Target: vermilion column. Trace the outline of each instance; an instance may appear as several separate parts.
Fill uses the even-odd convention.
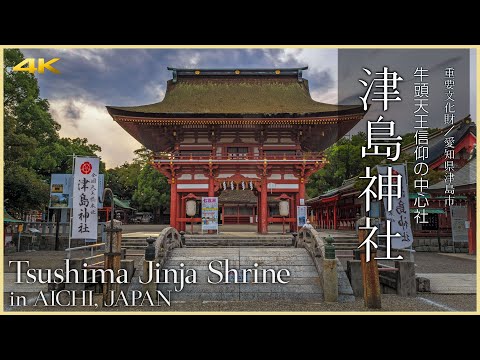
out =
[[[334,225],[333,227],[336,231],[337,227],[337,205],[336,200],[334,204],[334,210],[333,217]]]
[[[213,176],[210,176],[209,179],[208,193],[208,197],[213,197],[215,196],[214,185],[214,180]],[[208,230],[208,233],[211,234],[215,233],[217,231],[213,230]]]
[[[177,220],[182,217],[181,207],[182,209],[182,204],[181,193],[177,193],[177,208],[176,225],[175,227],[179,232],[181,228],[181,223]]]
[[[214,179],[213,177],[209,177],[208,195],[208,197],[213,197],[215,196],[214,185]]]
[[[302,178],[300,179],[299,188],[299,196],[298,205],[303,205],[301,204],[300,203],[300,199],[305,199],[305,185],[304,178]]]
[[[260,222],[261,224],[261,207],[260,194],[259,192],[257,199],[257,232],[260,233],[261,231]]]
[[[330,221],[329,216],[329,207],[327,204],[326,209],[326,227],[324,228],[329,229],[330,224],[329,219]]]
[[[177,204],[177,188],[175,178],[172,177],[171,181],[170,204],[170,226],[172,227],[176,227]]]
[[[293,194],[291,194],[291,199],[289,199],[290,218],[292,218],[296,219],[296,208],[295,195]],[[290,222],[290,231],[293,232],[297,231],[296,220],[294,222]]]
[[[180,203],[180,218],[186,218],[186,204],[184,199],[182,199],[182,193],[179,193],[178,196]],[[186,222],[179,222],[179,231],[185,231],[186,226]]]
[[[268,195],[267,186],[267,180],[266,175],[262,177],[260,200],[261,216],[259,220],[260,222],[260,233],[263,234],[267,234],[268,232],[268,210],[267,193]]]

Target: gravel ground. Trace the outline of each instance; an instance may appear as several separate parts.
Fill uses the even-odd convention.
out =
[[[46,308],[41,306],[35,307],[31,306],[15,308],[15,311],[100,311],[116,312],[121,311],[166,312],[277,312],[364,312],[368,311],[379,312],[391,312],[395,311],[410,312],[443,312],[456,310],[461,311],[475,311],[475,305],[476,299],[475,295],[422,295],[421,297],[441,304],[443,308],[418,298],[404,298],[393,295],[383,294],[382,299],[382,310],[369,310],[364,307],[363,299],[358,299],[354,302],[346,303],[321,303],[277,301],[265,301],[249,302],[245,301],[231,302],[199,302],[177,303],[173,301],[170,307],[163,303],[159,306],[116,307],[112,308],[76,307],[56,307]],[[100,304],[102,300],[100,295],[96,295],[94,300]],[[13,309],[4,309],[8,312]]]
[[[284,311],[321,312],[349,311],[362,312],[366,311],[362,299],[358,299],[354,302],[348,303],[319,303],[278,301],[236,302],[199,302],[179,303],[173,302],[171,307],[164,305],[156,306],[105,308],[100,307],[96,309],[92,307],[76,308],[66,307],[58,307],[46,308],[29,306],[15,309],[15,311],[144,311],[156,311],[169,312],[176,311],[185,312],[198,311],[202,312],[209,311],[246,311],[251,312],[262,311],[271,311],[280,312]],[[442,295],[421,293],[417,298],[406,298],[386,294],[382,295],[382,311],[433,311],[437,312],[454,311],[476,311],[476,295]],[[417,272],[434,273],[475,273],[476,262],[433,253],[416,253]],[[14,268],[8,266],[8,260],[30,260],[30,268],[59,268],[63,266],[65,254],[61,252],[47,251],[39,251],[35,252],[25,252],[12,254],[4,257],[4,272],[15,272]],[[95,300],[99,305],[102,301],[100,295],[96,295]],[[4,294],[5,303],[7,304],[9,294]],[[37,294],[28,294],[27,298],[36,297]]]
[[[452,256],[433,253],[419,252],[415,254],[416,272],[419,273],[476,273],[476,257],[472,255],[472,260],[457,258]]]

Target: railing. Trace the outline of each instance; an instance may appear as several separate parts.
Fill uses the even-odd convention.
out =
[[[90,250],[91,254],[90,258],[85,258],[88,259],[96,257],[103,256],[103,252],[101,255],[93,255],[94,250],[103,246],[104,248],[105,244],[106,243],[96,243],[98,244],[94,244],[76,247],[70,247],[64,250],[67,252],[67,258],[70,259],[71,257],[71,252],[73,251],[86,250]]]
[[[50,238],[51,239],[57,236],[57,222],[28,222],[24,224],[23,231],[18,234],[18,240],[17,247],[18,251],[21,251],[21,244],[24,243],[25,239],[31,243],[36,242],[36,245],[40,247],[40,241],[47,241],[44,245],[48,247],[48,242],[46,239]],[[69,238],[70,232],[70,222],[60,222],[58,225],[58,237],[64,239]],[[99,222],[97,229],[97,237],[96,241],[100,240],[103,241],[105,240],[104,234],[105,222]],[[33,229],[40,231],[36,233],[34,233],[28,230]]]
[[[32,228],[40,231],[39,236],[56,236],[56,230],[57,222],[28,222],[24,224],[22,236],[26,233],[28,233],[28,229]],[[69,237],[70,227],[70,222],[58,222],[59,230],[59,237]],[[104,222],[99,222],[97,229],[97,237],[100,236],[103,232],[105,224]]]
[[[324,161],[324,157],[323,153],[320,152],[316,153],[307,153],[291,155],[292,154],[277,155],[248,153],[237,155],[238,154],[216,155],[212,155],[208,156],[204,155],[167,155],[157,156],[153,159],[155,162],[172,161],[179,160],[184,161],[188,160],[193,161],[210,161],[245,160],[249,160],[264,161],[265,159],[278,161],[282,160],[287,161],[307,160],[308,161]]]
[[[312,228],[313,229],[302,229],[299,233],[298,239],[295,245],[297,247],[303,247],[310,253],[312,257],[318,257],[325,258],[325,243],[316,230]]]
[[[162,267],[163,263],[173,249],[179,247],[183,247],[180,234],[175,228],[171,227],[167,227],[161,231],[155,242],[155,259],[159,262]]]
[[[312,259],[318,272],[324,293],[324,300],[330,302],[337,302],[339,295],[353,299],[353,292],[345,272],[341,264],[335,254],[334,246],[332,245],[333,239],[328,237],[324,240],[316,230],[312,228],[310,229],[302,229],[295,244],[296,247],[304,247],[307,251]]]

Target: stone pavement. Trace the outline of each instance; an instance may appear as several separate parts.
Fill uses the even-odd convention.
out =
[[[184,264],[184,268],[195,269],[198,277],[197,284],[186,284],[184,289],[180,292],[171,292],[171,299],[177,301],[226,301],[259,300],[297,300],[323,301],[323,291],[315,265],[306,250],[302,248],[250,248],[230,247],[228,248],[182,248],[174,249],[165,266],[169,269],[180,269],[180,264]],[[214,282],[219,280],[219,275],[209,272],[208,265],[211,261],[215,261],[214,268],[224,273],[225,269],[224,260],[221,268],[219,262],[223,259],[228,259],[228,265],[230,269],[258,269],[258,280],[263,281],[262,270],[267,269],[273,269],[277,272],[281,269],[289,269],[291,277],[282,276],[286,280],[290,280],[288,284],[272,283],[271,272],[266,277],[266,283],[254,283],[254,273],[247,273],[245,280],[241,275],[238,279],[238,283],[233,283],[235,273],[231,273],[228,280],[230,284],[224,284],[225,280],[218,284],[208,284],[207,275]],[[158,289],[165,293],[169,290],[173,290],[173,284],[159,284]]]
[[[424,277],[430,279],[430,285],[431,293],[436,294],[476,294],[476,274],[443,273],[417,273],[416,276],[419,277]]]

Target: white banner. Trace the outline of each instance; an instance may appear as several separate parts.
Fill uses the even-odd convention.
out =
[[[202,230],[218,230],[218,209],[219,211],[218,202],[218,197],[202,197]]]
[[[387,176],[388,172],[388,168],[392,168],[391,191],[392,192],[391,201],[392,206],[390,211],[388,211],[388,184],[387,186],[388,178],[383,178],[383,184],[378,183],[379,192],[382,191],[383,203],[385,211],[386,220],[390,220],[391,224],[391,234],[394,235],[398,232],[402,237],[391,237],[391,248],[398,249],[406,248],[411,246],[413,242],[413,237],[410,220],[409,197],[408,186],[405,165],[393,165],[389,166],[377,166],[379,176],[380,175]],[[401,196],[397,199],[396,184],[396,175],[401,175]],[[382,236],[386,234],[378,234]]]
[[[307,206],[297,206],[297,225],[298,227],[302,227],[305,225],[307,218]]]
[[[468,219],[467,210],[467,206],[450,206],[451,222],[452,234],[453,242],[468,242],[468,229],[466,226],[466,222]]]
[[[87,157],[75,157],[73,189],[73,200],[72,207],[73,211],[72,220],[72,238],[91,239],[97,239],[98,209],[98,196],[99,158]]]

